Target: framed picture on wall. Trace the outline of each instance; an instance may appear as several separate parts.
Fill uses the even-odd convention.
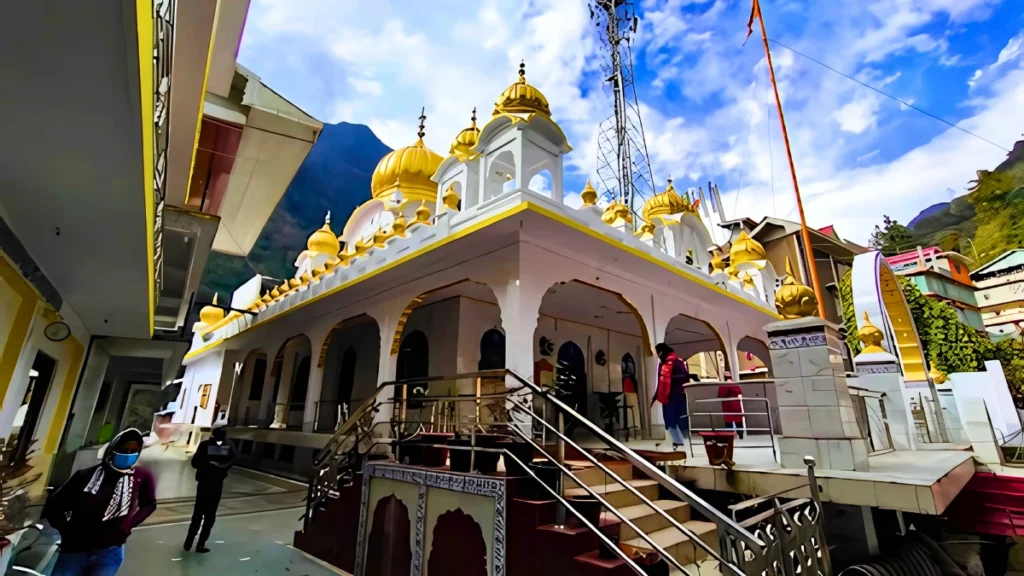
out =
[[[209,399],[210,393],[212,386],[211,384],[203,384],[200,389],[200,400],[199,404],[200,408],[205,410],[208,406]]]

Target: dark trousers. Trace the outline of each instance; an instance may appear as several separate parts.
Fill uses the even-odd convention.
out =
[[[223,487],[221,483],[199,483],[194,509],[186,540],[190,542],[199,534],[198,547],[203,547],[207,541],[214,525]]]

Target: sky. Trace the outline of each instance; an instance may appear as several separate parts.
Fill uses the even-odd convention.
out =
[[[963,194],[978,169],[993,169],[1024,134],[1024,3],[1020,0],[760,0],[771,45],[772,55],[808,225],[819,227],[834,224],[842,237],[863,244],[885,214],[905,223],[926,207]],[[238,60],[276,90],[321,121],[366,124],[391,148],[413,144],[421,106],[426,108],[426,144],[444,157],[457,131],[468,126],[472,107],[486,120],[498,95],[515,80],[519,63],[525,61],[528,81],[547,96],[554,116],[575,149],[566,157],[565,188],[568,202],[575,202],[587,179],[596,175],[598,125],[613,112],[599,67],[600,48],[585,0],[252,0]],[[773,216],[797,220],[795,197],[761,38],[758,31],[743,45],[752,0],[635,0],[639,21],[632,52],[637,93],[654,180],[659,192],[671,176],[677,190],[717,182],[728,218]],[[870,90],[782,46],[790,48],[978,135],[969,135]]]

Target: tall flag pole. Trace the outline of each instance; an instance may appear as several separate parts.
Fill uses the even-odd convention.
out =
[[[772,85],[774,90],[780,122],[795,193],[801,228],[801,234],[804,246],[805,257],[810,274],[812,285],[817,301],[819,318],[825,319],[824,300],[811,245],[811,241],[803,207],[795,168],[776,79],[765,26],[759,0],[753,0],[751,14],[747,24],[748,30],[747,41],[753,32],[753,23],[756,18],[759,22]]]

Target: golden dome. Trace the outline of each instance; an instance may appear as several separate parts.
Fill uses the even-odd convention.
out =
[[[270,292],[266,292],[261,299],[262,304],[269,304],[272,300],[273,298]]]
[[[374,198],[381,199],[396,191],[401,191],[405,198],[413,198],[435,200],[437,195],[437,185],[431,179],[443,161],[442,157],[425,146],[423,141],[425,116],[421,112],[419,138],[415,144],[392,151],[380,160],[372,176],[371,183],[371,193]]]
[[[340,250],[340,243],[330,227],[330,211],[328,211],[325,217],[325,222],[322,228],[315,231],[307,240],[307,249],[312,252],[329,256],[336,256]]]
[[[645,220],[649,220],[655,216],[666,216],[680,213],[688,210],[689,204],[674,190],[673,181],[669,178],[667,187],[665,191],[654,196],[645,203],[642,209],[642,216]]]
[[[442,201],[448,210],[456,212],[458,211],[459,197],[455,190],[453,185],[449,185],[448,189],[445,192],[442,197]]]
[[[216,306],[218,301],[218,296],[215,292],[211,305],[205,306],[200,310],[200,321],[208,326],[215,324],[223,319],[226,316],[224,310]]]
[[[612,201],[606,208],[601,217],[606,224],[615,225],[620,219],[627,224],[632,224],[633,220],[633,216],[628,206],[617,201]]]
[[[880,346],[884,339],[884,334],[880,329],[871,323],[868,313],[864,311],[864,323],[857,333],[857,337],[863,346],[862,353],[883,353],[886,351]]]
[[[407,229],[407,225],[403,216],[399,213],[395,218],[391,225],[394,235],[399,236],[404,236],[404,233]]]
[[[635,236],[642,238],[654,235],[655,229],[655,224],[650,221],[646,221],[639,229],[635,234]]]
[[[312,279],[312,277],[309,272],[308,272],[301,274],[301,282],[299,282],[303,285],[309,284]]]
[[[716,250],[713,253],[711,261],[712,270],[716,272],[724,271],[726,269],[726,265],[721,255],[720,251]]]
[[[730,265],[735,266],[745,263],[753,263],[768,260],[765,251],[761,244],[749,236],[745,230],[742,230],[738,238],[732,245],[730,252]],[[754,264],[759,268],[763,267],[763,264]],[[787,274],[790,272],[787,267]]]
[[[525,64],[521,63],[519,69],[519,79],[505,90],[497,99],[493,115],[505,113],[518,114],[526,114],[539,113],[549,117],[551,116],[550,108],[546,97],[536,88],[527,83],[525,77]]]
[[[583,201],[583,207],[595,206],[598,196],[597,191],[593,187],[589,179],[588,179],[584,188],[581,193],[581,197]]]
[[[937,366],[932,365],[929,371],[928,376],[930,377],[934,384],[941,384],[945,383],[948,379],[947,375],[941,371],[937,369]]]
[[[288,284],[290,288],[291,290],[300,286],[300,282],[297,278],[292,278],[288,280]]]
[[[776,291],[775,304],[779,313],[786,319],[793,319],[813,316],[817,310],[817,300],[813,290],[809,287],[798,283],[794,274],[790,260],[786,259],[786,275],[780,288]]]
[[[430,209],[426,205],[425,201],[421,203],[420,207],[416,209],[415,214],[415,223],[427,223],[432,215]]]
[[[373,237],[373,242],[375,247],[382,248],[386,247],[386,241],[392,236],[382,228],[379,228]]]
[[[453,141],[450,148],[450,154],[456,156],[460,161],[464,161],[473,156],[472,148],[476,146],[479,139],[480,131],[476,123],[476,109],[474,106],[471,119],[471,126],[462,130]]]
[[[281,296],[281,291],[280,293],[279,287],[274,287],[269,293],[271,297],[275,300]]]

